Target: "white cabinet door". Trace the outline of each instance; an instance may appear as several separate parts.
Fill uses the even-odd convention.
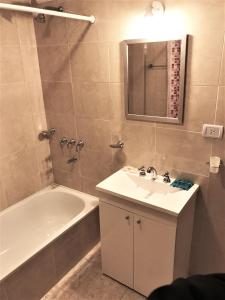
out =
[[[147,296],[156,288],[162,285],[170,283],[173,279],[173,271],[175,244],[176,226],[159,222],[151,219],[148,219],[134,215],[134,289],[146,296]]]
[[[102,271],[106,274],[126,285],[133,288],[133,214],[127,211],[105,203],[101,201],[100,204],[100,222],[101,238],[102,260]]]

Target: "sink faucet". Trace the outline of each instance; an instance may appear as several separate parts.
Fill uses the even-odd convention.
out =
[[[147,172],[148,173],[152,175],[152,179],[154,180],[157,179],[157,171],[154,167],[150,166],[152,167],[148,167]]]

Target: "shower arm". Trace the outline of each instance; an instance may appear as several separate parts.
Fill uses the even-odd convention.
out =
[[[95,22],[95,18],[93,15],[89,16],[78,15],[76,14],[58,11],[59,10],[45,9],[32,7],[19,5],[9,4],[4,3],[0,3],[0,9],[11,10],[15,11],[28,12],[35,14],[41,14],[54,16],[67,18],[84,21],[89,21],[87,22],[93,23]]]

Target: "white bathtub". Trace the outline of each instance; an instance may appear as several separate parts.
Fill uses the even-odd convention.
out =
[[[0,213],[0,281],[52,241],[76,223],[82,219],[98,206],[98,198],[61,186],[52,186],[34,194],[14,205],[6,209]]]

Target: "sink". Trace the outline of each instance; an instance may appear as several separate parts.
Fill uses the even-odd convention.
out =
[[[96,186],[97,190],[123,199],[137,203],[141,205],[153,208],[157,210],[163,211],[176,216],[179,215],[187,203],[197,191],[200,185],[195,184],[187,191],[177,188],[171,186],[170,183],[163,183],[163,176],[157,176],[156,180],[152,179],[151,175],[147,174],[146,176],[140,176],[139,171],[135,168],[127,166],[118,171],[101,182]],[[173,182],[174,178],[171,178],[171,182]]]

